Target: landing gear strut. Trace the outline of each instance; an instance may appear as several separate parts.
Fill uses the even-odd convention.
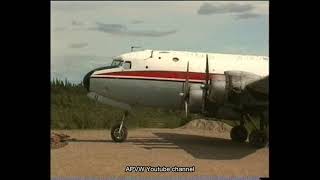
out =
[[[246,121],[250,122],[253,125],[254,129],[250,134],[249,137],[249,143],[254,146],[258,148],[261,148],[266,146],[268,142],[268,140],[266,128],[266,120],[263,115],[263,113],[260,113],[260,118],[259,116],[260,123],[260,127],[256,127],[256,125],[254,123],[252,118],[249,113],[244,113],[246,114],[243,114],[241,119],[240,121],[240,125],[238,125],[232,128],[230,134],[232,140],[236,142],[245,142],[248,137],[248,132],[244,126],[245,122]]]
[[[240,124],[241,125],[236,126],[231,129],[230,135],[232,140],[236,142],[245,142],[248,136],[248,132],[244,126],[244,123],[241,119]]]
[[[115,124],[111,129],[111,137],[113,141],[118,142],[122,142],[126,140],[128,133],[127,129],[124,124],[124,122],[126,118],[128,115],[128,111],[125,111],[123,115],[121,123]]]
[[[261,130],[253,130],[250,135],[249,138],[249,143],[259,148],[265,147],[267,144],[267,137],[265,132]]]

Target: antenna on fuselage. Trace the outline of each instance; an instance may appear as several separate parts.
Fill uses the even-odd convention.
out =
[[[142,47],[135,46],[131,46],[131,52],[133,52],[133,49],[136,48],[140,48]]]
[[[154,57],[153,56],[153,51],[152,49],[150,58]]]

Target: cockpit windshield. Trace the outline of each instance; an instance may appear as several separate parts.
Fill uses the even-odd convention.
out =
[[[93,70],[95,71],[107,69],[109,69],[116,68],[122,66],[123,62],[123,60],[119,59],[114,59],[110,65],[108,66],[100,67]]]
[[[123,64],[123,60],[116,60],[116,59],[112,61],[111,66],[114,67],[118,67],[122,65]]]

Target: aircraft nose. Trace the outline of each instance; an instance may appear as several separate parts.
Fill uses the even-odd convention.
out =
[[[86,91],[90,91],[90,78],[91,74],[92,74],[96,71],[94,70],[93,70],[89,72],[84,76],[83,80],[83,84],[85,88],[86,89],[88,90]]]

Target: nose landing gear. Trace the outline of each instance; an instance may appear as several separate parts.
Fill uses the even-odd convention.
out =
[[[121,123],[115,124],[116,125],[112,126],[111,131],[111,137],[114,142],[122,142],[126,140],[127,139],[128,131],[124,124],[124,122],[126,118],[128,115],[128,111],[125,111],[123,115]]]

